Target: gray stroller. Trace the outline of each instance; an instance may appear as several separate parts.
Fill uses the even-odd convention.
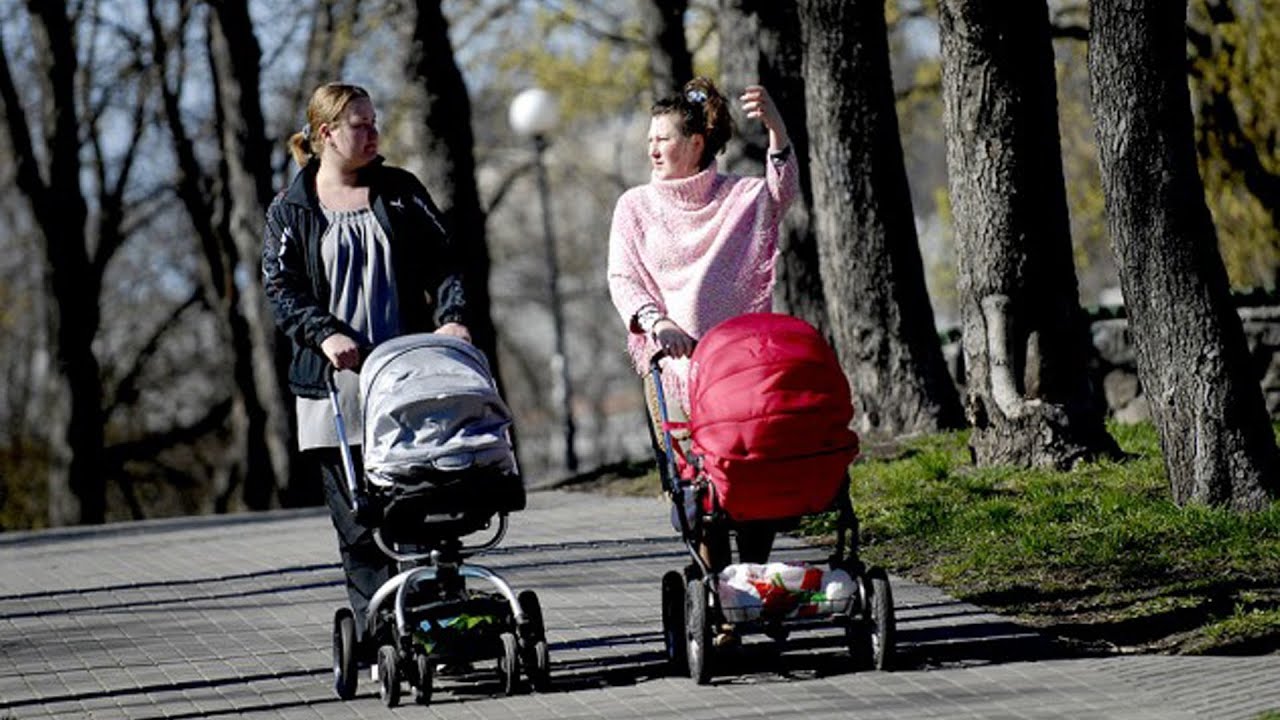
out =
[[[400,702],[402,680],[407,681],[418,704],[430,703],[436,666],[494,659],[502,690],[509,695],[519,689],[521,667],[535,690],[546,689],[550,680],[548,651],[540,605],[533,590],[516,593],[496,572],[466,562],[466,558],[497,546],[506,532],[508,513],[525,508],[525,491],[510,442],[511,415],[498,393],[483,352],[460,339],[434,334],[400,336],[374,348],[359,373],[363,415],[364,474],[357,478],[332,374],[328,380],[353,511],[375,529],[377,546],[396,562],[397,572],[372,596],[366,617],[358,618],[345,606],[335,612],[333,626],[333,663],[336,693],[344,700],[356,695],[359,655],[377,648],[373,674],[384,703],[391,708]],[[464,546],[463,540],[484,531],[484,541]],[[467,580],[479,581],[484,589],[468,587]]]

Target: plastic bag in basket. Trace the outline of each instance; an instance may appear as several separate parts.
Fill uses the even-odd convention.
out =
[[[727,566],[719,575],[719,597],[726,619],[731,622],[742,622],[763,616],[773,618],[811,617],[845,611],[856,592],[856,585],[848,573],[843,570],[800,563],[775,562],[766,564],[743,563]]]

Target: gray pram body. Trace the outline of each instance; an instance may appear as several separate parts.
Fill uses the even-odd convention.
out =
[[[512,417],[496,386],[484,354],[470,343],[444,335],[416,334],[399,337],[376,347],[366,360],[360,374],[363,420],[364,475],[372,500],[383,507],[382,535],[385,540],[416,544],[415,536],[421,534],[463,535],[475,530],[495,513],[515,512],[525,506],[524,488],[511,442]]]

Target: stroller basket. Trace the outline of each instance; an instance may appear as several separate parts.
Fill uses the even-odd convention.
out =
[[[751,621],[759,618],[782,619],[816,617],[847,613],[858,592],[857,587],[849,573],[843,569],[798,563],[773,562],[766,564],[732,564],[720,573],[717,592],[725,620],[734,623]]]

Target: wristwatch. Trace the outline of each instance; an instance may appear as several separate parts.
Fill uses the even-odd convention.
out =
[[[636,322],[641,331],[652,338],[654,328],[657,322],[665,318],[663,314],[656,305],[648,304],[636,312]]]

